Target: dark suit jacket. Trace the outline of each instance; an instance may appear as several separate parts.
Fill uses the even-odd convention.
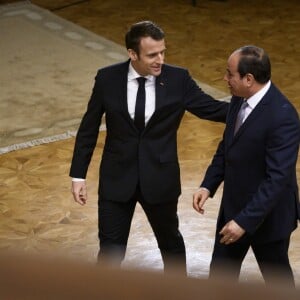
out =
[[[218,231],[229,221],[233,219],[251,235],[254,242],[265,242],[289,237],[291,231],[296,228],[299,215],[299,199],[296,175],[296,163],[298,155],[300,132],[298,115],[295,109],[272,83],[269,90],[245,121],[235,136],[233,135],[236,118],[242,99],[237,97],[232,97],[227,123],[224,133],[223,140],[219,145],[217,151],[201,185],[209,189],[212,197],[220,184],[224,180],[223,193],[217,227]]]
[[[139,133],[128,113],[127,100],[127,81],[129,61],[104,68],[98,72],[87,110],[83,118],[77,134],[70,174],[71,177],[85,178],[94,148],[96,144],[101,118],[105,112],[107,134],[100,169],[100,175],[99,194],[102,199],[123,202],[128,201],[133,195],[139,182],[145,201],[152,203],[158,203],[177,200],[181,192],[180,181],[180,173],[177,152],[177,130],[186,109],[201,118],[216,121],[225,122],[229,104],[221,101],[217,101],[204,93],[196,84],[185,69],[168,65],[163,65],[161,75],[156,78],[156,104],[155,111],[141,135]]]

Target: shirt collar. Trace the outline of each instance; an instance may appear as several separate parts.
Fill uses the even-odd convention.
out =
[[[133,67],[131,63],[131,61],[129,65],[128,76],[128,81],[132,81],[139,77],[141,77],[141,75],[137,73],[135,69]],[[148,75],[146,76],[142,76],[144,77],[148,80],[150,81],[154,81],[155,79],[156,78],[152,75]]]
[[[253,109],[255,108],[255,107],[261,100],[267,92],[269,89],[271,85],[271,81],[269,80],[265,86],[249,98],[247,100],[248,105]]]

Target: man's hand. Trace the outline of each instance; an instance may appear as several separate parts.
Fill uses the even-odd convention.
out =
[[[193,198],[193,208],[198,212],[201,214],[204,214],[204,210],[203,207],[206,201],[209,196],[210,192],[206,189],[204,188],[200,188],[199,190],[194,193]]]
[[[74,200],[81,205],[85,205],[87,200],[87,192],[86,181],[72,181],[72,192]]]
[[[245,232],[245,230],[241,227],[233,220],[231,220],[225,225],[219,233],[223,236],[219,242],[227,245],[235,242],[243,236]]]

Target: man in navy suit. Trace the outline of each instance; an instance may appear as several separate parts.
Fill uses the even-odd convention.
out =
[[[200,188],[193,196],[193,207],[200,213],[204,213],[203,206],[208,197],[213,197],[219,185],[224,181],[223,192],[218,219],[214,247],[210,269],[210,276],[218,275],[223,270],[229,271],[233,278],[238,278],[242,262],[250,246],[253,251],[266,283],[273,282],[277,279],[290,285],[294,285],[293,274],[289,262],[288,251],[291,232],[296,228],[299,217],[299,199],[296,175],[296,165],[298,154],[300,132],[298,115],[295,109],[287,99],[275,86],[270,80],[271,76],[271,68],[269,58],[264,50],[255,46],[245,46],[233,52],[228,61],[227,72],[224,78],[227,82],[233,96],[231,100],[227,123],[222,140],[206,173]]]
[[[77,134],[70,174],[72,178],[72,189],[74,200],[83,206],[87,200],[86,184],[85,180],[88,168],[97,140],[101,118],[105,112],[107,133],[100,168],[99,197],[99,230],[100,250],[98,256],[99,260],[106,259],[109,263],[120,264],[125,255],[132,218],[137,201],[141,204],[155,235],[163,259],[165,270],[171,270],[176,263],[181,271],[186,272],[185,245],[181,234],[178,229],[177,204],[181,190],[179,165],[177,151],[177,129],[186,110],[201,118],[225,123],[229,103],[215,100],[200,89],[185,69],[164,64],[165,49],[164,32],[156,25],[148,20],[133,25],[127,33],[125,39],[129,57],[128,61],[103,68],[98,72],[91,97]]]

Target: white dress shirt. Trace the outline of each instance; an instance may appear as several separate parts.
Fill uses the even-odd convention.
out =
[[[266,85],[256,93],[249,98],[247,100],[248,105],[245,109],[245,114],[243,119],[243,123],[249,115],[254,109],[268,91],[271,85],[271,81],[268,81]]]
[[[135,71],[130,62],[129,67],[128,77],[127,90],[127,101],[128,111],[132,119],[134,119],[135,111],[136,99],[138,87],[138,82],[136,79],[141,76]],[[155,108],[155,76],[151,75],[147,75],[149,76],[143,76],[147,79],[145,83],[146,100],[145,105],[145,125],[146,125],[154,112]]]

